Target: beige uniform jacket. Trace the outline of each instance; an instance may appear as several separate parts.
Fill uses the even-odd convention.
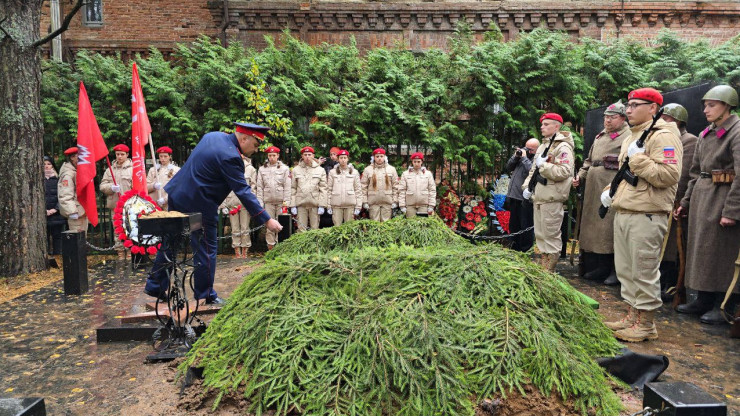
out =
[[[347,166],[347,169],[342,170],[338,164],[329,171],[328,182],[328,203],[327,208],[353,208],[357,210],[361,209],[362,205],[362,190],[360,180],[360,173],[351,164]]]
[[[257,178],[257,171],[252,164],[250,159],[246,158],[242,158],[244,165],[244,171],[245,179],[248,185],[253,188],[255,187]],[[241,202],[233,191],[231,191],[219,207],[219,209],[226,208],[230,210],[237,207],[241,205]]]
[[[112,165],[112,169],[115,176],[116,184],[121,187],[120,195],[132,189],[132,177],[133,173],[132,169],[133,165],[130,159],[128,159],[120,166],[115,161]],[[110,169],[106,169],[102,180],[100,184],[100,189],[107,197],[106,207],[110,209],[114,209],[119,199],[119,194],[112,191],[111,187],[114,185]]]
[[[271,165],[267,162],[260,168],[257,174],[255,193],[258,200],[263,207],[267,204],[278,205],[289,204],[291,197],[291,187],[290,170],[288,166],[279,161],[275,165]]]
[[[398,175],[395,169],[386,162],[382,165],[372,164],[366,167],[362,174],[361,180],[362,190],[362,197],[363,203],[367,203],[370,205],[391,205],[398,202],[397,188],[398,184]]]
[[[399,181],[398,192],[399,207],[412,207],[428,209],[433,209],[436,204],[436,185],[432,173],[423,167],[418,170],[411,167],[408,170],[404,171]]]
[[[302,207],[306,208],[319,207],[325,207],[327,202],[327,185],[326,172],[315,159],[309,167],[301,160],[292,172],[291,189],[291,207]]]
[[[163,188],[171,179],[180,169],[180,168],[171,162],[167,166],[163,167],[162,166],[150,168],[147,178],[147,190],[151,198],[156,202],[158,198],[161,190],[161,196],[165,201],[165,205],[167,200],[167,194]],[[156,190],[153,185],[157,182],[161,183],[162,187],[160,191]]]
[[[541,166],[539,171],[541,176],[547,179],[547,186],[541,183],[537,183],[534,193],[531,198],[534,204],[540,204],[566,201],[570,192],[574,170],[574,143],[571,133],[566,131],[561,131],[555,135],[554,141],[547,154],[549,160]],[[522,185],[522,189],[527,189],[530,181],[536,169],[536,165],[534,162],[528,176]],[[535,156],[535,161],[545,150],[549,143],[549,140],[544,140],[537,150]]]
[[[612,207],[618,211],[660,214],[666,214],[671,213],[681,171],[683,150],[679,137],[680,133],[675,123],[669,123],[659,119],[655,126],[656,131],[651,132],[644,144],[645,152],[636,154],[629,160],[630,169],[639,179],[636,186],[632,186],[625,181],[621,182],[613,198]],[[653,120],[631,127],[632,135],[623,142],[619,158],[620,165],[624,163],[630,144],[638,140],[644,130],[650,126]]]
[[[70,162],[66,162],[61,166],[58,184],[58,198],[60,209],[60,214],[67,219],[71,214],[76,213],[81,217],[86,214],[84,208],[79,204],[76,192],[76,168]]]

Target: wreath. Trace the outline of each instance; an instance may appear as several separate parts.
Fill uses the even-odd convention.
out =
[[[159,237],[148,235],[139,235],[138,226],[138,218],[156,211],[162,211],[152,198],[147,195],[136,190],[131,190],[121,195],[114,211],[113,220],[114,232],[118,239],[122,241],[125,248],[129,249],[132,254],[144,254],[155,255],[161,246]]]

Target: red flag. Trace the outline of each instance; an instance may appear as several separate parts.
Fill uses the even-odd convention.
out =
[[[89,221],[93,226],[97,226],[98,218],[95,194],[94,179],[96,175],[96,162],[108,155],[108,150],[92,110],[84,84],[80,82],[78,109],[78,125],[77,136],[78,158],[76,181],[76,189],[79,203],[83,206]]]
[[[146,194],[145,148],[152,130],[148,118],[140,82],[136,63],[133,64],[132,87],[132,151],[133,173],[132,189],[139,190],[142,194]]]

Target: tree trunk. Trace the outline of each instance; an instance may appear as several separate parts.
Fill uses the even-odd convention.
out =
[[[40,107],[40,85],[41,79],[40,52],[33,44],[39,37],[41,1],[0,0],[0,20],[5,19],[0,25],[0,112],[0,202],[0,276],[12,276],[42,270],[46,265],[46,233],[45,204],[42,175],[43,126]]]

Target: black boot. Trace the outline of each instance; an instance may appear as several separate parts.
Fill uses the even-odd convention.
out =
[[[728,323],[723,314],[720,308],[724,298],[722,293],[718,292],[714,294],[714,299],[713,306],[711,310],[703,314],[700,318],[700,322],[705,324],[714,325],[719,325]]]
[[[609,255],[601,254],[595,254],[591,254],[596,257],[598,262],[596,267],[592,270],[584,274],[583,278],[586,280],[601,281],[607,278],[611,270],[609,259]]]
[[[618,280],[615,266],[614,261],[614,254],[605,254],[610,270],[609,274],[603,283],[608,286],[615,286],[620,284],[619,280]]]
[[[697,298],[693,301],[689,303],[680,305],[675,310],[680,313],[696,315],[702,315],[711,310],[713,306],[714,298],[714,292],[699,291]]]

